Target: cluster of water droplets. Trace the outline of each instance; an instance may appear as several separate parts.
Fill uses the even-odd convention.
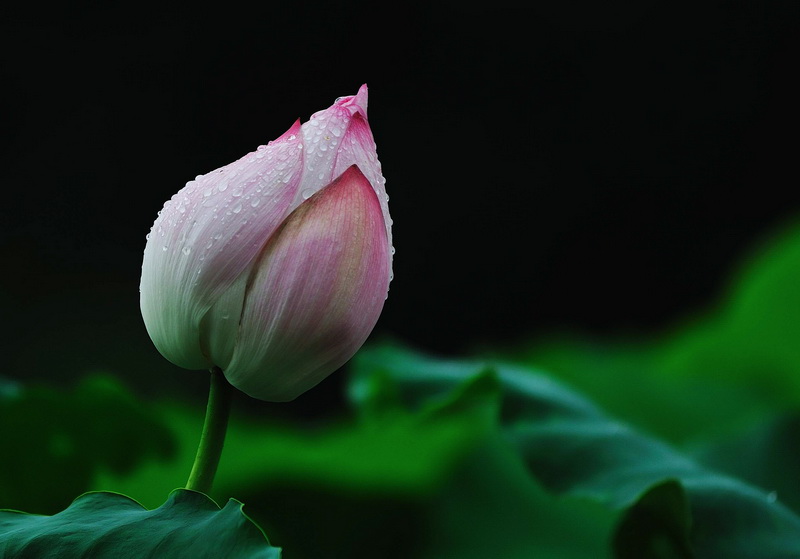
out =
[[[321,111],[314,114],[309,121],[302,126],[302,131],[305,148],[303,189],[300,193],[302,200],[307,199],[334,179],[333,172],[341,137],[346,130],[347,122],[344,118],[329,111]]]
[[[189,182],[165,204],[147,237],[148,243],[155,242],[174,259],[195,254],[195,258],[186,260],[184,264],[197,279],[204,269],[203,262],[224,250],[231,243],[250,242],[255,250],[265,242],[257,227],[246,227],[249,222],[256,220],[290,182],[299,178],[296,173],[303,173],[303,183],[295,194],[291,205],[293,209],[328,184],[352,164],[356,164],[376,190],[386,223],[386,231],[390,246],[390,271],[395,250],[392,244],[391,225],[385,182],[372,137],[367,133],[354,134],[349,132],[353,108],[338,107],[315,113],[297,134],[270,142],[235,162],[204,175],[199,175]]]
[[[204,269],[204,262],[223,251],[231,243],[250,243],[253,254],[263,245],[264,239],[261,227],[247,226],[264,214],[264,208],[274,204],[300,171],[302,142],[279,140],[258,147],[256,151],[235,162],[204,175],[198,175],[165,203],[147,237],[149,243],[159,243],[163,252],[169,252],[170,258],[179,259],[175,264],[185,278],[191,270],[195,285]],[[194,258],[180,262],[180,255],[187,257],[194,254]]]

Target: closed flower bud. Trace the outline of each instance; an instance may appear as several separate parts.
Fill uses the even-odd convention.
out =
[[[312,387],[350,359],[367,338],[376,323],[387,296],[391,274],[391,224],[383,178],[367,116],[367,89],[364,85],[355,96],[340,98],[328,109],[315,113],[307,123],[296,122],[285,134],[234,162],[191,181],[165,204],[149,234],[144,253],[140,291],[143,321],[157,349],[171,362],[187,369],[221,368],[229,382],[252,397],[272,401],[288,401]]]

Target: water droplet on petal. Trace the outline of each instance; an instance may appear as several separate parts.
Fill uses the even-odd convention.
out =
[[[191,247],[185,246],[187,247],[183,247],[182,251],[184,255],[189,255],[191,252]]]
[[[303,199],[307,199],[309,198],[314,194],[314,190],[310,188],[308,189],[303,190],[302,195]]]

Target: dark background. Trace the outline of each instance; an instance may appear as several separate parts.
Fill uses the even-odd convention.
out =
[[[191,379],[192,390],[205,391],[205,381],[171,366],[155,351],[144,330],[138,310],[138,282],[145,237],[162,203],[194,176],[224,165],[282,133],[297,117],[304,119],[367,82],[370,89],[370,120],[390,194],[395,240],[395,279],[375,336],[393,336],[428,351],[455,354],[481,344],[504,343],[565,328],[598,334],[652,331],[711,302],[746,249],[800,211],[796,172],[798,7],[793,1],[740,1],[679,4],[664,1],[507,3],[409,2],[296,2],[178,6],[115,2],[4,8],[0,25],[4,109],[0,254],[4,373],[17,379],[73,377],[91,370],[108,370],[130,379],[159,379],[159,390],[177,391]]]

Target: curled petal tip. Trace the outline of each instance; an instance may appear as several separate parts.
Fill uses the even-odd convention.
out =
[[[354,114],[360,114],[365,118],[367,118],[368,97],[368,91],[367,84],[363,84],[359,89],[356,95],[352,95],[338,98],[335,103],[336,106],[345,107],[349,109]]]

